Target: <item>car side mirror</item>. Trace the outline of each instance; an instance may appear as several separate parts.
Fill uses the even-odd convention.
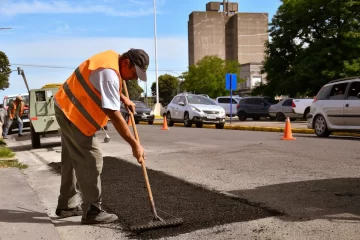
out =
[[[185,106],[184,102],[179,102],[178,105],[183,106]]]

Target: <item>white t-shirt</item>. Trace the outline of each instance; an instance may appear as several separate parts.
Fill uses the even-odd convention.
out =
[[[114,110],[120,110],[121,103],[120,100],[120,89],[119,78],[115,71],[111,69],[99,69],[95,71],[92,71],[89,77],[90,82],[91,82],[95,89],[99,91],[101,95],[102,99],[102,108]]]

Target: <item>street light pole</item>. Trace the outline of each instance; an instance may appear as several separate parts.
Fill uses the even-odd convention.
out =
[[[156,18],[156,0],[153,1],[154,9],[154,31],[155,49],[155,65],[156,83],[156,103],[159,103],[159,95],[158,78],[158,71],[157,54],[157,41]]]
[[[155,51],[155,65],[156,83],[156,103],[154,109],[154,113],[156,116],[160,116],[161,109],[161,105],[159,102],[159,92],[158,75],[158,67],[157,58],[158,60],[157,53],[157,42],[156,25],[156,0],[153,0],[154,10],[154,33]]]

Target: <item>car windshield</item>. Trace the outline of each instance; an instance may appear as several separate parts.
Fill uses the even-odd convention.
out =
[[[192,104],[196,104],[211,105],[216,105],[215,102],[214,103],[211,99],[201,96],[187,96],[188,103]]]
[[[136,108],[149,108],[142,102],[135,102],[136,106]]]

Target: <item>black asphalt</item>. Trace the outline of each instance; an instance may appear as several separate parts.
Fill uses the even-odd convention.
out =
[[[175,217],[183,218],[184,222],[181,226],[175,227],[152,230],[140,233],[129,232],[130,237],[142,239],[150,239],[177,235],[201,229],[214,227],[215,226],[229,223],[247,221],[263,218],[279,214],[276,212],[251,205],[244,200],[230,197],[183,181],[158,171],[148,170],[148,174],[159,216],[165,219],[171,219]],[[141,166],[136,165],[117,158],[109,157],[105,157],[102,178],[103,200],[104,207],[107,211],[115,213],[119,216],[119,223],[124,230],[135,224],[146,224],[152,220],[152,216]]]

